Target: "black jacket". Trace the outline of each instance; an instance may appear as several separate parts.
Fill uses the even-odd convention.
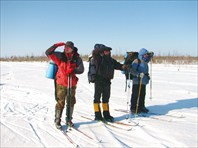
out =
[[[114,75],[114,71],[115,69],[118,70],[122,70],[122,68],[123,64],[121,64],[111,57],[106,56],[102,56],[99,61],[96,62],[97,64],[96,68],[97,67],[96,79],[101,79],[108,80],[113,79]]]

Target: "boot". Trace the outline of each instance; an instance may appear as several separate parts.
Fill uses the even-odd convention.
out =
[[[54,120],[55,124],[55,125],[57,129],[61,129],[62,125],[61,127],[60,121],[61,123],[62,110],[59,110],[55,109],[55,122]]]
[[[145,97],[142,97],[140,100],[139,109],[140,107],[140,112],[144,113],[148,113],[149,111],[145,106]]]
[[[103,119],[101,113],[100,107],[100,103],[94,103],[94,108],[95,116],[95,120],[97,120],[102,121]]]
[[[114,122],[114,118],[110,115],[109,108],[109,104],[107,103],[102,103],[103,111],[103,115],[105,120],[110,122]]]
[[[149,111],[145,106],[140,108],[140,112],[144,113],[148,113]]]
[[[67,126],[72,127],[74,127],[74,123],[71,121],[66,121]]]
[[[74,123],[72,122],[73,116],[72,118],[74,107],[75,106],[71,107],[70,108],[70,113],[69,117],[66,117],[66,124],[70,127],[74,127]]]
[[[136,112],[136,108],[131,108],[130,111],[135,114]],[[137,113],[141,113],[142,112],[139,108],[137,112]]]

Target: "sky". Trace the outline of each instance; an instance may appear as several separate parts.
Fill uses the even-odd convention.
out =
[[[19,1],[15,0],[1,0],[1,57],[18,56],[36,56],[45,55],[45,52],[49,47],[58,42],[73,41],[78,50],[81,55],[90,54],[97,42],[112,47],[112,54],[123,54],[127,51],[138,51],[142,48],[145,48],[155,53],[155,55],[186,55],[197,56],[198,52],[197,33],[198,29],[197,10],[198,1],[194,0],[178,1],[180,0],[148,1],[144,0],[138,1],[115,1],[111,0],[107,1],[68,1],[58,0],[60,1],[46,0],[41,1],[37,0],[26,1],[24,0]],[[63,48],[59,47],[57,51],[63,51]]]

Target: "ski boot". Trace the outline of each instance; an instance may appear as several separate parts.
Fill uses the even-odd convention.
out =
[[[150,111],[145,107],[143,107],[139,110],[143,113],[148,113]]]
[[[55,113],[55,120],[54,120],[56,128],[59,129],[61,129],[62,128],[61,123],[60,125],[62,112],[61,110],[57,110],[56,108]]]
[[[104,116],[104,120],[108,122],[112,122],[113,124],[114,120],[114,117],[113,117],[109,115],[110,116]]]
[[[66,124],[68,127],[74,127],[74,123],[71,121],[67,121]]]
[[[136,114],[136,109],[134,108],[132,108],[130,109],[131,113]],[[141,111],[139,108],[137,111],[137,114],[142,112]]]
[[[103,121],[102,114],[101,116],[100,104],[98,103],[94,103],[94,108],[95,116],[95,120],[99,121]]]
[[[102,103],[103,111],[103,116],[105,121],[110,122],[114,122],[114,118],[110,115],[109,108],[109,107],[108,103]]]
[[[57,129],[61,129],[62,127],[63,126],[59,123],[61,122],[55,122],[55,125]]]

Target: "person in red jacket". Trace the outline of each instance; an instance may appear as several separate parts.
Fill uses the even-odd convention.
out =
[[[64,42],[60,42],[55,44],[48,49],[45,52],[48,57],[49,58],[55,62],[55,63],[58,67],[58,72],[57,70],[55,81],[56,81],[56,85],[55,92],[56,90],[55,97],[57,102],[55,108],[55,121],[54,121],[57,128],[59,129],[62,127],[60,121],[61,123],[61,118],[62,114],[65,104],[67,95],[68,83],[68,77],[70,74],[72,79],[71,84],[71,100],[70,107],[66,109],[66,124],[71,127],[75,125],[72,122],[72,117],[74,106],[76,102],[75,94],[76,90],[76,87],[78,79],[75,74],[80,74],[84,72],[84,66],[82,60],[77,52],[77,48],[75,46],[74,48],[74,43],[70,41],[69,41],[65,43]],[[64,52],[60,53],[61,52],[55,52],[55,49],[60,46],[64,46]]]

